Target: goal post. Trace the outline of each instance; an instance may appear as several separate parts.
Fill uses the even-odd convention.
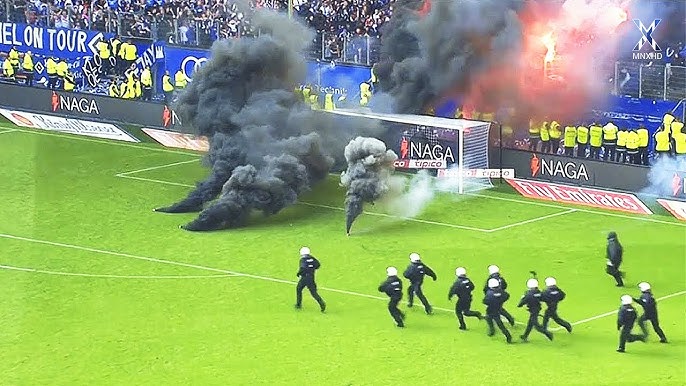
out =
[[[419,115],[378,113],[367,110],[337,109],[323,112],[360,119],[370,119],[387,128],[387,138],[380,138],[386,142],[388,147],[396,152],[399,158],[395,165],[397,170],[406,171],[429,170],[446,190],[461,194],[493,187],[491,179],[500,177],[499,169],[489,169],[489,134],[492,123],[483,121],[444,118]]]

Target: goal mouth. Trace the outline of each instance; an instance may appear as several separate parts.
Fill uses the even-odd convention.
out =
[[[448,192],[464,193],[493,188],[492,177],[500,178],[499,170],[489,169],[489,138],[491,122],[473,120],[442,118],[423,115],[379,113],[369,110],[335,109],[323,111],[338,115],[372,120],[388,128],[386,138],[382,138],[389,148],[395,151],[399,158],[394,164],[396,171],[412,172],[420,170],[427,170],[438,179],[437,183],[449,187]]]

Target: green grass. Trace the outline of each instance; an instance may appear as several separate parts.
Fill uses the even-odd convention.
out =
[[[187,187],[115,177],[119,173],[190,160],[197,155],[163,151],[151,144],[128,146],[116,143],[21,130],[0,135],[0,179],[5,184],[0,193],[0,261],[2,265],[90,275],[220,275],[227,271],[259,276],[158,279],[79,277],[0,269],[0,319],[1,385],[122,385],[209,384],[350,385],[562,384],[683,385],[686,381],[686,226],[663,214],[647,217],[617,216],[601,211],[578,211],[489,233],[365,214],[355,223],[353,236],[346,238],[342,211],[298,204],[269,219],[256,215],[247,228],[208,233],[189,233],[177,229],[194,215],[163,215],[150,210],[186,195]],[[652,332],[648,343],[630,343],[627,354],[616,354],[615,314],[578,324],[571,335],[557,330],[553,343],[534,332],[527,344],[506,345],[502,336],[486,337],[486,323],[468,319],[469,331],[458,331],[454,315],[446,310],[427,317],[419,307],[409,310],[406,330],[395,328],[376,289],[389,264],[404,269],[410,251],[419,251],[440,277],[425,284],[425,292],[436,308],[453,309],[446,297],[456,265],[464,265],[479,288],[484,282],[487,265],[497,263],[510,283],[512,298],[506,308],[522,322],[527,314],[515,306],[532,268],[541,276],[554,275],[569,297],[560,306],[560,314],[572,323],[616,310],[622,293],[637,295],[636,283],[649,280],[657,297],[683,292],[659,303],[660,321],[671,344],[660,345]],[[504,186],[477,197],[439,195],[417,219],[483,229],[493,229],[567,210],[518,197]],[[317,280],[330,309],[322,315],[308,294],[302,311],[293,310],[298,248],[307,244],[323,264]],[[604,237],[609,230],[617,231],[626,249],[625,266],[629,288],[617,289],[604,271]],[[188,185],[203,177],[205,170],[195,162],[131,175]],[[344,193],[333,177],[302,198],[304,202],[341,207]],[[512,334],[517,338],[524,329],[517,325]],[[482,310],[478,294],[473,307]]]

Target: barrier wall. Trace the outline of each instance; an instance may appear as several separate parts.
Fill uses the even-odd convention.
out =
[[[25,111],[60,115],[77,118],[85,118],[96,121],[118,123],[126,123],[144,126],[181,130],[181,122],[171,111],[161,104],[138,101],[124,100],[98,95],[78,93],[54,92],[48,89],[1,83],[0,88],[0,106]]]
[[[650,167],[628,165],[578,158],[545,154],[509,149],[503,149],[501,158],[498,154],[498,148],[491,152],[491,167],[514,169],[517,178],[569,185],[603,188],[631,192],[657,194],[664,197],[686,200],[686,170],[678,170],[664,171],[670,177],[662,181],[650,191],[646,189],[652,184],[649,177],[651,171]]]

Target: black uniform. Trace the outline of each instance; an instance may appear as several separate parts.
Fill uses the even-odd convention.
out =
[[[553,319],[557,323],[565,328],[568,332],[572,332],[572,325],[558,316],[557,311],[558,303],[565,299],[566,293],[556,286],[548,286],[542,293],[541,301],[545,302],[547,304],[547,308],[545,311],[542,324],[543,328],[547,330],[549,319]]]
[[[542,292],[537,288],[529,289],[522,297],[517,307],[522,307],[526,304],[529,314],[529,316],[525,331],[520,338],[525,341],[527,340],[531,330],[535,328],[539,332],[545,335],[551,341],[553,338],[552,334],[539,324],[538,319],[539,313],[541,309],[541,304]]]
[[[320,263],[314,256],[308,255],[301,256],[299,270],[297,274],[300,278],[296,288],[296,308],[301,308],[302,298],[302,291],[306,286],[314,299],[319,303],[321,311],[325,312],[326,305],[322,298],[319,295],[317,291],[317,286],[315,282],[315,271],[320,268]]]
[[[638,322],[641,329],[645,337],[647,337],[648,333],[645,323],[647,320],[651,321],[653,328],[659,337],[661,343],[666,343],[667,341],[666,337],[659,325],[656,302],[650,290],[643,292],[639,298],[633,300],[643,307],[644,313],[639,317]]]
[[[464,320],[464,316],[470,316],[480,318],[481,320],[482,316],[480,312],[470,310],[472,299],[472,292],[475,288],[475,287],[471,280],[465,276],[458,277],[450,289],[448,296],[449,302],[455,294],[458,298],[455,307],[455,312],[459,322],[461,330],[466,330],[466,326]]]
[[[389,276],[385,281],[380,284],[377,291],[386,293],[389,297],[388,309],[390,314],[396,323],[398,327],[404,327],[405,314],[398,309],[398,305],[402,298],[402,280],[397,276]]]
[[[510,295],[504,290],[498,287],[487,290],[483,303],[486,304],[486,319],[489,329],[488,336],[493,336],[495,333],[494,326],[494,322],[505,336],[508,343],[511,343],[512,339],[511,335],[500,319],[503,309],[502,307],[504,302],[508,300]]]
[[[419,262],[414,262],[409,265],[404,272],[403,276],[410,280],[410,285],[408,288],[408,307],[412,307],[415,293],[423,305],[427,314],[432,314],[432,308],[422,291],[421,285],[422,286],[425,275],[432,277],[434,281],[438,278],[437,277],[433,270],[422,262],[418,261]]]
[[[623,252],[623,248],[618,240],[615,232],[611,232],[608,236],[607,253],[607,263],[606,272],[613,277],[616,281],[618,287],[625,286],[622,279],[623,273],[619,271],[620,266],[622,262]]]
[[[490,275],[486,280],[486,284],[484,286],[483,291],[485,296],[489,290],[488,283],[488,279],[494,278],[498,280],[500,284],[499,286],[504,292],[507,288],[507,282],[499,273],[495,273]],[[507,311],[503,308],[501,308],[501,315],[505,317],[513,327],[515,323],[513,316]]]
[[[622,305],[618,312],[617,329],[621,330],[618,352],[624,352],[626,342],[645,341],[645,339],[642,335],[630,334],[637,318],[635,309],[630,305]]]

